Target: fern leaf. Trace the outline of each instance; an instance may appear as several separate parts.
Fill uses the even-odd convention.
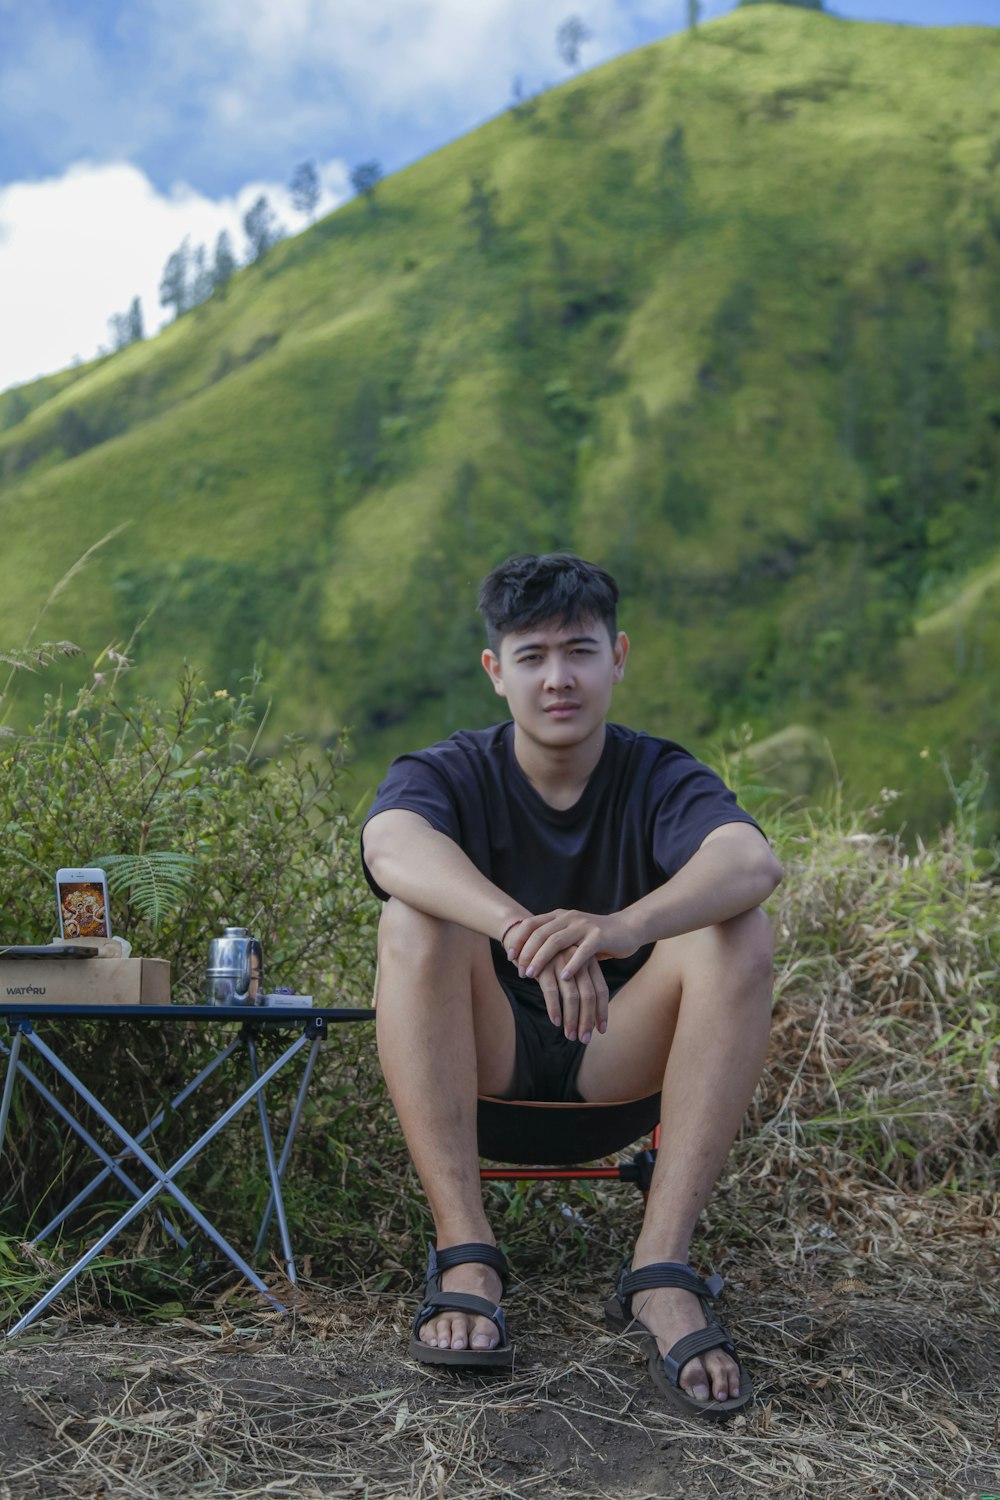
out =
[[[138,913],[150,921],[154,931],[158,931],[163,919],[175,909],[194,876],[196,861],[191,855],[168,851],[157,851],[142,855],[107,855],[100,863],[107,870],[109,889],[114,894],[128,892],[130,901]]]

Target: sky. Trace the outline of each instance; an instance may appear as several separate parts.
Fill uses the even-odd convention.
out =
[[[585,69],[684,27],[688,0],[0,0],[0,390],[92,356],[111,341],[107,321],[139,295],[148,334],[168,319],[157,295],[164,262],[185,237],[211,248],[223,228],[243,252],[242,215],[260,193],[266,193],[288,233],[306,226],[292,205],[287,184],[300,161],[314,161],[322,182],[321,214],[350,197],[350,169],[373,158],[389,173],[474,128],[510,103],[516,78],[528,92],[562,81],[570,72],[555,48],[556,28],[570,13],[581,17],[590,34],[579,59]],[[827,7],[850,19],[920,25],[1000,25],[1000,0],[836,0]],[[702,17],[710,19],[731,9],[733,0],[702,0]]]

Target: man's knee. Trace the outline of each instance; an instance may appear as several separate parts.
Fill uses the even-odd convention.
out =
[[[423,964],[439,964],[445,954],[468,947],[473,935],[457,925],[429,915],[393,897],[383,906],[378,929],[378,958],[380,967],[402,962],[410,971]]]
[[[716,929],[726,962],[732,965],[744,983],[750,982],[769,988],[773,984],[774,966],[774,934],[771,922],[762,909],[758,907],[727,920]]]
[[[682,989],[690,981],[716,976],[712,983],[733,981],[737,993],[761,990],[769,993],[773,983],[774,937],[770,920],[759,907],[725,921],[690,933],[678,940]]]

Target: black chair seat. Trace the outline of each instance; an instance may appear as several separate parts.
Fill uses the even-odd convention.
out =
[[[596,1160],[620,1150],[652,1131],[660,1120],[660,1093],[639,1099],[605,1103],[555,1103],[543,1101],[510,1101],[480,1096],[478,1103],[478,1138],[480,1155],[495,1161],[519,1165],[572,1165]]]

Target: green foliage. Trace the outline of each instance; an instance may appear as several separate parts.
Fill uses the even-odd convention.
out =
[[[48,942],[56,925],[51,878],[59,865],[104,862],[112,891],[112,930],[130,940],[134,953],[169,959],[174,1002],[199,999],[209,941],[225,923],[244,922],[262,939],[268,984],[314,993],[318,1003],[366,1004],[372,990],[375,906],[360,873],[355,829],[342,802],[343,745],[310,757],[293,741],[272,761],[255,757],[261,727],[249,695],[209,690],[187,670],[169,704],[121,700],[123,666],[105,679],[82,690],[71,708],[56,696],[31,732],[2,742],[0,814],[6,856],[0,869],[0,927],[6,940]],[[102,1097],[131,1121],[152,1109],[213,1053],[217,1039],[200,1028],[123,1026],[112,1028],[72,1027],[59,1045],[85,1082],[99,1078]],[[12,1192],[5,1195],[5,1224],[24,1217],[26,1203],[42,1198],[41,1213],[72,1195],[87,1170],[87,1154],[48,1120],[36,1097],[20,1093],[8,1140]],[[243,1120],[226,1136],[231,1160],[243,1163],[233,1182],[260,1166],[252,1120]],[[223,1199],[218,1154],[193,1166],[191,1182]],[[217,1105],[219,1085],[210,1082],[191,1105],[198,1121]],[[251,1201],[240,1185],[227,1208],[240,1217]],[[167,1143],[178,1125],[168,1118],[157,1138]],[[272,1104],[280,1110],[284,1093],[275,1085]],[[320,1108],[325,1084],[319,1080],[314,1109]]]
[[[0,809],[8,858],[0,878],[0,901],[5,933],[22,933],[24,941],[44,941],[52,929],[51,876],[57,866],[94,863],[103,851],[113,851],[109,881],[128,897],[115,911],[115,927],[139,952],[156,950],[172,962],[176,999],[196,998],[206,940],[224,920],[245,919],[259,934],[278,973],[291,972],[297,984],[344,985],[372,913],[354,863],[354,838],[338,796],[344,748],[339,744],[311,762],[293,741],[280,757],[257,768],[253,759],[260,728],[249,692],[210,691],[187,669],[170,706],[121,701],[122,671],[82,691],[72,709],[54,698],[41,722],[28,734],[5,742]]]
[[[147,920],[157,935],[165,917],[177,909],[196,873],[196,859],[191,855],[162,851],[154,851],[133,855],[105,854],[96,863],[107,871],[109,891],[112,896],[127,893],[131,907],[140,919]]]

